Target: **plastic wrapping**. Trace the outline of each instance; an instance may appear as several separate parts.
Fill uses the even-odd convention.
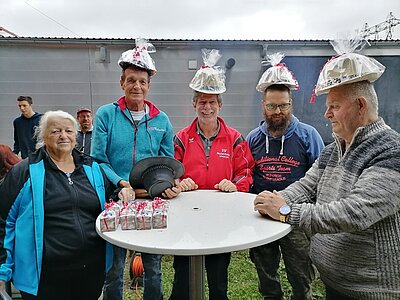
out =
[[[136,229],[139,230],[148,230],[152,229],[152,215],[153,211],[152,206],[150,201],[140,201],[142,202],[138,202],[136,210]]]
[[[261,77],[256,87],[256,90],[263,93],[270,86],[274,84],[282,84],[286,86],[291,90],[295,90],[299,89],[298,83],[291,71],[287,68],[285,64],[281,63],[281,62],[285,55],[282,53],[278,52],[267,56],[265,61],[272,66],[266,70]]]
[[[128,65],[134,65],[145,69],[150,71],[152,76],[156,74],[157,70],[156,70],[154,61],[151,57],[149,53],[153,53],[156,52],[155,47],[145,39],[141,38],[136,38],[135,42],[136,45],[134,49],[126,51],[122,53],[120,59],[119,57],[118,63],[123,69]]]
[[[120,217],[121,229],[124,230],[131,230],[136,229],[136,203],[135,201],[131,201],[131,202],[124,205],[120,212]]]
[[[152,218],[152,228],[155,229],[162,229],[167,228],[168,212],[169,206],[169,202],[168,200],[164,200],[158,197],[155,197],[152,202],[153,213]]]
[[[106,209],[101,213],[100,220],[100,228],[101,232],[105,232],[114,231],[116,230],[118,225],[117,216],[117,212],[112,209]]]
[[[219,50],[213,49],[212,50],[206,49],[202,49],[202,55],[204,64],[196,73],[189,85],[189,87],[196,91],[203,93],[210,94],[220,94],[226,91],[225,82],[225,72],[220,66],[216,66],[216,64],[221,57]]]
[[[362,50],[367,43],[368,42],[358,36],[352,37],[344,37],[332,41],[331,43],[338,56],[334,57],[327,62],[320,73],[315,89],[315,95],[319,95],[327,93],[332,88],[337,86],[366,80],[370,82],[373,82],[381,76],[385,70],[386,67],[373,58],[353,52]]]

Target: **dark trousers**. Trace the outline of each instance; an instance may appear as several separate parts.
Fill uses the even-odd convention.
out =
[[[209,291],[209,300],[227,300],[228,278],[228,268],[231,257],[231,253],[222,253],[224,254],[205,255],[205,265],[207,276]],[[185,256],[174,256],[174,261],[173,265],[175,272],[172,292],[169,300],[185,300],[189,299],[189,257]]]
[[[25,300],[37,300],[41,299],[46,300],[69,300],[73,299],[78,300],[96,300],[100,297],[104,280],[104,272],[105,268],[104,263],[105,259],[95,265],[74,270],[69,270],[49,271],[43,270],[39,284],[38,296],[35,296],[21,291],[22,298]]]
[[[283,293],[280,280],[279,271],[279,266],[281,255],[282,255],[288,280],[292,287],[292,291],[291,300],[312,300],[312,293],[311,284],[315,276],[315,271],[313,266],[309,257],[309,249],[310,243],[304,232],[295,227],[291,232],[284,237],[271,243],[250,249],[250,257],[256,268],[258,276],[258,283],[259,291],[264,300],[279,300],[283,299]]]
[[[331,288],[325,285],[326,296],[326,300],[354,300],[356,299],[342,294]]]

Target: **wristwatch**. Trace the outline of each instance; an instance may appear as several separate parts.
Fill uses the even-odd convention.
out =
[[[286,205],[283,205],[279,208],[280,218],[279,220],[282,222],[287,223],[289,215],[290,215],[291,211],[291,209],[289,205],[285,204]]]

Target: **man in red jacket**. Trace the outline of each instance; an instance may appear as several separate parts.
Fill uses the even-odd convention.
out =
[[[198,189],[215,189],[225,192],[248,192],[252,181],[252,172],[254,161],[249,146],[241,134],[233,128],[228,126],[218,115],[222,105],[222,98],[220,94],[225,91],[225,77],[223,71],[218,67],[207,64],[208,60],[216,62],[218,58],[212,56],[219,55],[218,50],[204,50],[205,64],[196,74],[189,86],[194,90],[193,105],[197,116],[191,124],[177,133],[174,139],[175,153],[175,158],[183,163],[185,171],[179,184],[182,191],[186,191]],[[228,275],[228,268],[230,261],[230,253],[207,255],[205,261],[209,290],[209,299],[227,299]],[[173,289],[170,300],[189,299],[189,258],[185,256],[174,256],[174,266],[175,272]]]

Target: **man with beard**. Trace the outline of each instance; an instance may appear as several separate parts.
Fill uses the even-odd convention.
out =
[[[293,76],[285,66],[279,62],[267,70],[260,79],[257,90],[263,93],[262,107],[265,120],[256,128],[248,134],[247,139],[255,161],[255,166],[253,172],[253,185],[250,192],[257,194],[263,191],[280,191],[292,183],[302,178],[317,158],[324,147],[323,141],[316,129],[309,125],[300,122],[292,113],[291,89],[297,89],[298,85]],[[294,229],[286,236],[274,242],[250,249],[250,256],[257,269],[259,281],[259,291],[264,299],[284,299],[278,272],[281,254],[282,254],[288,279],[292,287],[292,299],[312,299],[311,284],[315,275],[313,266],[309,257],[309,240],[302,230]]]

